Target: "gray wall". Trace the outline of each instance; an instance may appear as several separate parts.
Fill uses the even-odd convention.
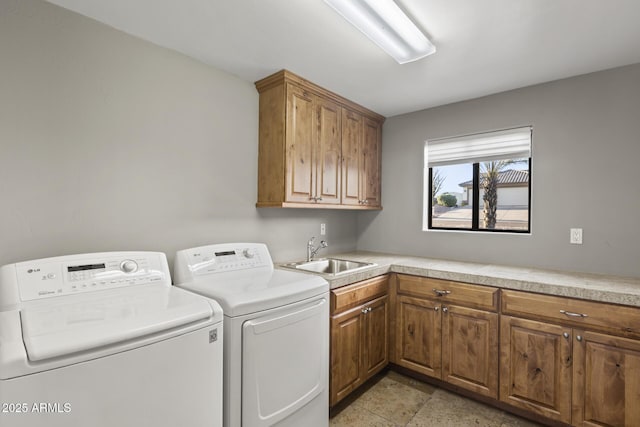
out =
[[[319,232],[319,223],[327,222],[327,238],[334,252],[355,249],[357,217],[355,212],[256,209],[258,95],[253,85],[179,54],[137,39],[81,16],[38,0],[1,0],[0,13],[0,264],[63,254],[116,250],[154,250],[166,252],[171,259],[177,249],[215,242],[256,241],[268,243],[276,260],[303,259],[307,238]]]
[[[253,85],[169,50],[158,47],[39,0],[4,0],[0,1],[0,264],[60,254],[127,249],[160,250],[171,256],[178,249],[206,243],[244,240],[267,242],[276,260],[302,259],[307,238],[318,234],[320,222],[327,222],[331,252],[361,249],[493,263],[640,276],[639,233],[640,193],[640,139],[636,130],[640,120],[640,65],[555,82],[387,119],[383,136],[383,211],[374,213],[269,209],[256,209],[257,139],[258,97]],[[422,232],[422,150],[426,139],[527,124],[534,125],[532,236]],[[570,227],[584,227],[584,245],[577,247],[568,243]]]
[[[383,211],[379,213],[364,213],[359,216],[358,249],[472,261],[640,277],[640,64],[530,87],[390,118],[385,123],[383,134]],[[532,195],[532,235],[524,235],[422,231],[423,173],[423,157],[424,141],[429,139],[533,124]],[[570,227],[584,228],[583,246],[569,244]]]

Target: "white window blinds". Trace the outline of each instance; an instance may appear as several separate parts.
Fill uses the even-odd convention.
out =
[[[428,167],[440,166],[463,163],[474,163],[494,160],[527,158],[531,157],[531,140],[532,128],[528,126],[519,128],[448,138],[428,140],[426,144]]]

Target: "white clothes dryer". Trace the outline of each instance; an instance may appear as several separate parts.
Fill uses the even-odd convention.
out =
[[[193,426],[206,427],[222,425],[222,368],[223,314],[218,303],[172,286],[165,254],[153,252],[109,252],[41,259],[3,266],[0,271],[0,424],[4,427],[158,427]]]
[[[321,277],[297,272],[274,269],[268,249],[264,244],[250,243],[231,243],[206,246],[179,251],[176,256],[174,274],[176,285],[218,301],[224,310],[224,425],[228,427],[262,427],[266,426],[317,427],[328,427],[329,345],[329,284]]]

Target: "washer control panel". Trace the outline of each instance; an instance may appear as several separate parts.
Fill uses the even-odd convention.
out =
[[[21,300],[26,301],[57,296],[80,293],[166,281],[170,285],[169,273],[166,267],[166,259],[163,254],[151,252],[128,252],[126,253],[111,253],[58,257],[25,262],[15,264],[17,283]]]
[[[266,245],[257,243],[237,243],[233,244],[219,244],[184,250],[178,256],[185,256],[189,272],[193,276],[199,276],[211,274],[253,269],[260,268],[273,268],[272,261]]]

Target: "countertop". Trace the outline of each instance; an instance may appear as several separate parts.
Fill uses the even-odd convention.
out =
[[[640,307],[640,279],[634,278],[557,271],[540,269],[451,261],[436,259],[369,252],[350,252],[352,253],[331,254],[329,257],[359,261],[370,262],[378,264],[367,269],[335,276],[330,274],[318,274],[329,282],[332,289],[391,272],[435,278],[525,291]]]

